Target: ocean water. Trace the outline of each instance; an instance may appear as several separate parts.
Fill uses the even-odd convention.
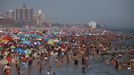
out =
[[[127,40],[123,40],[117,41],[113,41],[113,44],[123,44],[130,45],[134,45],[134,39],[129,39]]]
[[[134,33],[134,29],[109,29],[112,31],[123,32],[127,32]]]

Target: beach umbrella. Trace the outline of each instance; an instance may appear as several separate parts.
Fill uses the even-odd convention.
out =
[[[22,37],[21,40],[24,41],[27,39],[24,37]]]
[[[61,42],[57,39],[53,39],[54,42]]]
[[[61,46],[61,48],[65,48],[65,44],[62,43]]]
[[[14,48],[16,49],[12,49],[16,52],[25,54],[25,51],[21,48]]]
[[[3,38],[4,39],[9,40],[9,41],[14,39],[12,37],[8,35],[4,35]]]
[[[60,41],[61,42],[57,42],[57,45],[60,46],[64,43]]]
[[[10,48],[14,49],[15,48],[16,48],[13,44]]]
[[[40,45],[42,43],[38,42],[34,42],[34,45]]]
[[[31,39],[32,38],[35,38],[38,37],[34,34],[30,34]]]
[[[3,33],[2,29],[1,31],[0,29],[0,34],[2,32]]]
[[[18,34],[23,34],[23,32],[18,32]]]
[[[30,54],[33,52],[30,50],[25,50],[25,54],[29,55]]]
[[[48,42],[50,39],[51,38],[45,38],[45,42]]]
[[[2,40],[2,42],[6,42],[6,43],[10,41],[8,40]]]
[[[37,36],[36,40],[42,40],[43,37],[41,36]]]
[[[19,39],[21,38],[16,36],[12,39],[16,39],[14,40]]]
[[[0,41],[4,39],[2,38],[0,38]]]
[[[39,39],[40,38],[44,38],[40,35],[38,35],[37,38]]]
[[[42,39],[43,38],[38,38],[35,40],[37,40],[41,41]]]
[[[1,52],[3,50],[1,46],[0,49]]]
[[[2,32],[4,31],[0,30],[0,34],[4,33]]]
[[[54,45],[54,41],[53,40],[49,40],[48,43],[50,45]]]
[[[27,40],[23,41],[23,44],[27,44],[28,45],[32,43],[29,41],[25,41]]]
[[[23,35],[26,37],[30,37],[30,35],[28,34]]]

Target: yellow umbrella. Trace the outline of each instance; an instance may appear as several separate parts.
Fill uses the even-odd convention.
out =
[[[14,39],[20,39],[20,37],[14,37]]]
[[[4,39],[0,38],[0,42],[2,42],[2,40]]]
[[[48,43],[50,45],[54,45],[54,41],[53,40],[49,40]]]
[[[19,34],[22,34],[22,32],[19,32]]]
[[[0,38],[0,41],[4,39]]]
[[[36,39],[39,40],[43,40],[40,38]]]
[[[9,40],[2,40],[2,42],[9,42]]]
[[[14,45],[9,48],[16,48]]]

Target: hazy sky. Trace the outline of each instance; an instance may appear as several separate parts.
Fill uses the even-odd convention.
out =
[[[35,10],[39,10],[40,9],[44,12],[46,13],[47,17],[51,19],[54,23],[71,23],[76,24],[74,23],[81,24],[88,24],[89,21],[93,19],[95,21],[100,24],[112,26],[116,27],[127,28],[134,28],[134,0],[0,0],[0,13],[2,13],[10,9],[16,10],[14,9],[16,8],[20,8],[23,3],[27,4],[28,7],[35,8]]]

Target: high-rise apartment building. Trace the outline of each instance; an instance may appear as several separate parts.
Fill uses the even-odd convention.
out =
[[[92,29],[96,29],[96,22],[92,21],[90,23],[89,21],[89,25]]]
[[[34,10],[32,8],[28,8],[27,9],[26,4],[23,4],[22,8],[16,9],[16,20],[21,21],[32,21],[33,20],[34,12],[33,14]]]
[[[43,23],[45,20],[45,15],[40,9],[34,16],[34,23],[37,25],[43,25]]]
[[[7,14],[7,18],[11,19],[16,20],[16,15],[15,11],[11,10],[9,10],[8,12],[7,10],[6,16]]]
[[[41,11],[43,10],[39,10],[35,13],[33,8],[28,8],[25,3],[24,5],[23,3],[22,7],[18,8],[15,10],[9,10],[6,15],[6,18],[11,19],[12,19],[14,24],[17,24],[23,26],[37,25],[49,27],[51,26],[51,21],[50,21],[47,19],[46,18],[45,14]]]

